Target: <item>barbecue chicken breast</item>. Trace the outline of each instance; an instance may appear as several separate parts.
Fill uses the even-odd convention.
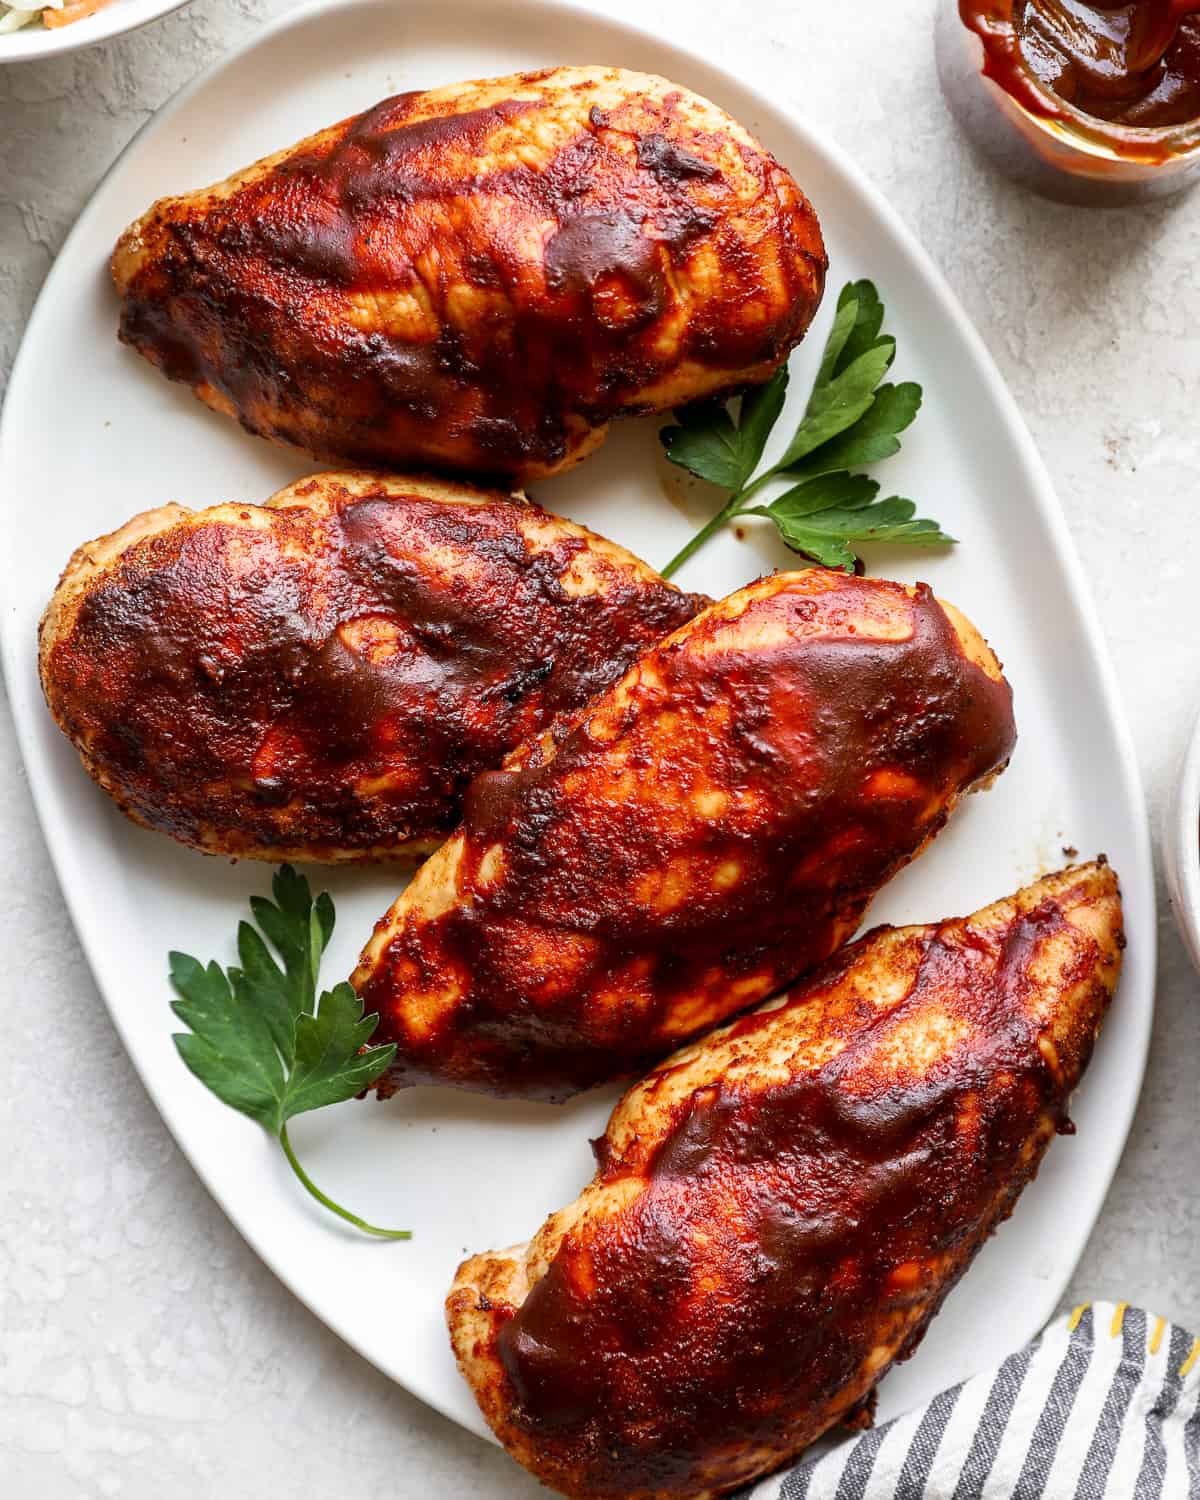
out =
[[[991,650],[959,612],[918,588],[815,569],[767,578],[716,604],[643,656],[616,686],[513,755],[504,769],[479,776],[465,795],[463,824],[425,865],[378,925],[351,981],[399,1052],[379,1091],[417,1082],[452,1083],[496,1093],[559,1098],[603,1079],[640,1070],[692,1036],[762,1000],[852,936],[873,893],[939,830],[962,792],[990,779],[1007,761],[1015,740],[1010,689]]]
[[[1117,983],[1123,937],[1117,880],[1102,863],[1058,873],[963,920],[874,932],[843,951],[791,992],[670,1059],[620,1100],[596,1149],[597,1175],[573,1205],[551,1216],[528,1244],[475,1256],[461,1265],[446,1305],[457,1360],[490,1425],[510,1454],[548,1485],[579,1500],[702,1500],[732,1491],[789,1460],[834,1424],[860,1413],[890,1365],[912,1353],[947,1294],[1030,1181],[1055,1133],[1070,1130],[1067,1111]]]
[[[515,496],[441,482],[347,473],[322,475],[292,484],[262,506],[227,504],[194,513],[176,504],[148,512],[75,553],[42,620],[40,674],[50,710],[93,777],[131,818],[207,852],[275,860],[363,860],[426,852],[455,827],[467,782],[564,710],[576,707],[617,679],[630,662],[709,601],[681,593],[624,550]]]
[[[769,378],[807,329],[822,295],[827,260],[815,214],[791,177],[736,121],[705,100],[661,78],[601,66],[559,68],[399,95],[199,192],[160,200],[121,237],[111,263],[122,302],[120,336],[164,373],[251,431],[333,461],[396,469],[431,467],[528,481],[568,467],[598,445],[614,416],[657,411]]]

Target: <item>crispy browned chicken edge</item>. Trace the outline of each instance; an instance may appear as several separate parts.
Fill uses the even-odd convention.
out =
[[[561,71],[623,75],[641,80],[643,88],[682,92],[692,96],[704,108],[731,122],[749,147],[757,151],[789,181],[815,232],[818,251],[800,245],[796,250],[814,278],[810,315],[773,357],[731,372],[695,391],[691,399],[727,400],[771,379],[804,340],[823,301],[829,266],[828,252],[816,209],[796,180],[752,130],[710,98],[660,75],[610,64],[563,64],[491,78],[474,78],[419,91],[429,101],[430,109],[413,117],[419,120],[435,116],[438,101],[497,84],[531,87]],[[327,141],[337,141],[364,112],[360,111],[267,154],[216,182],[181,193],[162,195],[120,233],[107,263],[114,288],[122,303],[132,296],[134,284],[168,232],[174,207],[185,199],[207,211],[257,178],[278,168],[299,152],[320,149]],[[603,445],[613,420],[663,414],[679,402],[629,403],[606,422],[594,422],[577,412],[569,419],[572,435],[561,458],[554,462],[528,461],[517,471],[486,476],[500,482],[535,483],[573,469]],[[245,425],[234,402],[206,378],[190,386],[195,396],[211,410]],[[162,367],[162,352],[127,335],[122,317],[117,337],[156,368]],[[292,443],[277,434],[249,426],[251,433],[288,452],[298,451]],[[306,449],[316,461],[333,465],[344,461],[343,453],[315,448]],[[451,465],[447,470],[465,478],[472,477]]]
[[[513,1400],[493,1346],[500,1324],[489,1315],[501,1307],[519,1308],[550,1262],[542,1249],[532,1267],[528,1258],[532,1245],[551,1224],[562,1223],[562,1238],[570,1231],[572,1211],[580,1205],[587,1183],[570,1206],[551,1215],[530,1240],[498,1250],[478,1252],[462,1261],[443,1305],[446,1324],[457,1367],[475,1397],[484,1418],[512,1456],[548,1487],[557,1489],[539,1463],[535,1441],[507,1420]],[[1098,958],[1089,986],[1106,992],[1088,1036],[1082,1040],[1078,1087],[1118,989],[1127,942],[1119,878],[1103,852],[1092,860],[1073,862],[1059,870],[1044,873],[1007,897],[1001,897],[959,920],[970,921],[1010,904],[1017,914],[1034,906],[1033,896],[1050,888],[1055,899],[1077,889],[1080,883],[1092,886],[1076,906],[1095,918],[1094,926],[1085,923],[1097,944]],[[696,1490],[690,1500],[718,1500],[783,1468],[835,1430],[860,1430],[873,1426],[879,1376],[800,1450],[771,1456],[730,1483]],[[602,1141],[645,1082],[662,1072],[684,1065],[750,1015],[775,1009],[787,997],[785,991],[677,1051],[624,1093],[613,1107]],[[1006,1190],[998,1195],[983,1232],[979,1248],[1011,1217],[1025,1188],[1036,1179],[1045,1149],[1056,1132],[1049,1119],[1033,1142],[1033,1154]],[[927,1317],[884,1370],[911,1357],[948,1296],[974,1260],[971,1255],[941,1290]],[[855,939],[855,945],[883,932],[900,930],[880,923]],[[658,1500],[659,1490],[649,1488],[631,1493],[630,1500]],[[483,1375],[478,1384],[469,1371],[472,1364]],[[1057,1058],[1050,1038],[1052,1067],[1057,1070]],[[586,1491],[561,1490],[565,1494],[586,1495]]]
[[[54,649],[70,637],[89,591],[117,573],[129,551],[183,523],[203,524],[205,518],[239,520],[247,513],[294,508],[329,510],[340,492],[359,499],[379,494],[401,501],[411,492],[433,495],[447,503],[484,504],[501,500],[532,509],[531,501],[521,489],[499,490],[435,475],[416,474],[396,475],[360,469],[324,471],[297,479],[260,502],[229,501],[198,509],[172,502],[137,513],[120,526],[78,546],[71,555],[40,618],[37,630],[39,679],[50,716],[78,753],[84,769],[131,822],[154,833],[164,833],[134,809],[118,784],[75,734],[68,695],[61,691],[54,672]],[[218,833],[210,845],[184,840],[169,832],[168,837],[207,856],[272,863],[375,864],[389,862],[414,866],[441,846],[440,838],[416,838],[366,849],[315,849],[310,845],[248,845],[230,848]],[[595,534],[564,520],[563,524],[592,539]],[[647,573],[654,571],[630,553],[631,560]],[[596,535],[596,541],[617,548]]]

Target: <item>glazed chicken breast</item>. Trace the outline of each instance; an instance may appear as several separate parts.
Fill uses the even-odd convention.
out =
[[[148,512],[74,553],[43,619],[40,634],[40,675],[49,708],[92,776],[132,819],[207,852],[275,860],[363,860],[427,852],[458,822],[464,788],[478,771],[497,766],[514,746],[615,681],[634,658],[709,602],[678,591],[626,551],[515,496],[441,482],[345,473],[300,480],[262,505],[221,505],[195,513],[175,504]]]
[[[1010,690],[994,655],[972,625],[928,590],[815,569],[767,578],[716,604],[643,656],[613,688],[514,754],[504,769],[477,777],[465,796],[463,825],[425,865],[378,925],[351,981],[399,1053],[379,1092],[413,1082],[451,1083],[496,1093],[559,1098],[609,1077],[636,1072],[687,1039],[761,1000],[826,957],[854,933],[873,894],[941,828],[961,794],[993,777],[1008,760],[1015,739]]]
[[[1070,1129],[1066,1112],[1117,983],[1123,939],[1117,880],[1103,863],[1062,871],[961,921],[874,932],[843,951],[791,992],[667,1061],[621,1100],[596,1148],[597,1175],[573,1205],[551,1216],[528,1244],[475,1256],[461,1265],[446,1305],[453,1350],[488,1422],[509,1453],[545,1483],[576,1500],[700,1500],[727,1493],[788,1461],[833,1425],[860,1411],[891,1364],[912,1354],[942,1301],[1033,1176],[1055,1133]]]
[[[111,265],[122,302],[120,336],[168,376],[257,434],[305,449],[323,460],[397,469],[430,467],[527,481],[568,467],[598,445],[614,416],[660,410],[769,378],[806,331],[822,296],[826,259],[817,219],[793,179],[739,124],[709,102],[661,78],[604,67],[563,67],[399,95],[250,167],[210,189],[160,200],[120,238]]]

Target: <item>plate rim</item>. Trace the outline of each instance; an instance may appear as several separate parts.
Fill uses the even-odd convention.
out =
[[[85,34],[76,36],[76,25],[54,30],[33,26],[0,39],[0,66],[43,60],[91,47],[132,33],[184,7],[191,0],[120,0],[119,4],[77,23]],[[119,160],[131,142],[120,152]],[[93,191],[98,191],[104,178]],[[165,103],[173,103],[175,95]]]
[[[1070,1240],[1069,1275],[1073,1275],[1103,1209],[1127,1145],[1144,1081],[1156,1004],[1158,906],[1148,808],[1132,734],[1107,643],[1082,564],[1051,478],[1018,406],[986,344],[935,261],[871,177],[831,137],[783,99],[771,98],[695,48],[667,37],[654,28],[611,15],[589,0],[508,0],[525,11],[601,23],[686,64],[696,65],[735,91],[747,90],[786,120],[810,151],[861,194],[869,209],[883,221],[898,252],[938,306],[985,385],[1037,511],[1050,536],[1069,603],[1089,641],[1104,713],[1113,734],[1115,765],[1130,818],[1133,848],[1130,864],[1121,873],[1123,891],[1136,890],[1145,916],[1145,951],[1141,953],[1144,992],[1136,1009],[1136,1058],[1127,1054],[1123,1065],[1135,1073],[1119,1126],[1120,1145],[1103,1172],[1103,1187],[1093,1214],[1063,1226],[1061,1240]],[[178,1133],[165,1100],[171,1089],[167,1079],[142,1074],[121,1017],[99,975],[107,969],[102,943],[83,902],[84,866],[47,832],[52,799],[43,792],[30,730],[14,711],[14,728],[43,840],[90,973],[135,1072],[179,1150],[232,1225],[260,1259],[296,1298],[337,1336],[399,1386],[460,1425],[463,1417],[439,1399],[435,1388],[414,1385],[380,1363],[344,1326],[339,1314],[300,1290],[285,1258],[261,1242],[256,1228],[228,1205]],[[18,437],[12,412],[29,350],[77,239],[83,238],[101,193],[149,129],[161,127],[224,70],[279,36],[324,14],[361,6],[402,8],[405,0],[307,0],[264,23],[218,56],[150,115],[100,178],[71,229],[40,290],[21,337],[0,416],[0,501]],[[17,640],[8,609],[0,612],[0,667],[9,697],[26,643]],[[1050,1283],[1037,1306],[1037,1327],[1045,1326],[1056,1309],[1066,1286]],[[170,0],[172,10],[188,0]]]

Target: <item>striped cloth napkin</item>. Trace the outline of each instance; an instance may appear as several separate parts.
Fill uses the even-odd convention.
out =
[[[743,1493],[747,1500],[1200,1500],[1200,1341],[1179,1327],[1122,1303],[1096,1302],[1054,1321],[1035,1341],[994,1368],[940,1394],[927,1405],[815,1456]]]

